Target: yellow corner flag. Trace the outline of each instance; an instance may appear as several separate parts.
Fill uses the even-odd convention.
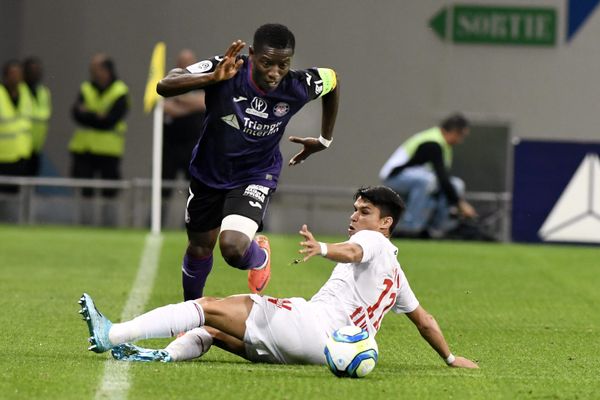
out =
[[[148,79],[144,96],[144,112],[149,113],[156,103],[159,97],[158,93],[156,91],[156,84],[165,76],[166,50],[166,46],[164,42],[158,42],[153,51],[149,71]]]

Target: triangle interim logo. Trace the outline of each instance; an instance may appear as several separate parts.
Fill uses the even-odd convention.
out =
[[[538,232],[541,239],[545,241],[570,242],[600,243],[600,158],[597,154],[589,153],[585,157],[546,219]]]

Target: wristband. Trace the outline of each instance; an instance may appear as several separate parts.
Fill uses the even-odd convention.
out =
[[[327,244],[322,242],[319,242],[321,256],[326,257],[326,256],[328,252]]]
[[[447,365],[452,365],[455,361],[456,358],[455,357],[451,352],[450,355],[446,358],[444,359]]]
[[[327,148],[329,147],[332,142],[332,139],[327,139],[320,135],[318,139],[321,144]]]

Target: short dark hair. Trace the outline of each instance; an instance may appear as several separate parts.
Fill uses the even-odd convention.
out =
[[[404,201],[401,198],[394,190],[386,186],[368,186],[359,188],[354,195],[355,202],[359,197],[371,203],[379,209],[381,217],[392,217],[393,222],[389,229],[390,233],[393,231],[405,209]]]
[[[106,69],[109,73],[111,76],[111,80],[117,80],[118,78],[114,61],[111,58],[107,57],[101,62],[102,67]]]
[[[255,32],[253,40],[253,47],[255,51],[259,52],[266,46],[277,49],[285,49],[290,48],[294,51],[295,47],[295,38],[292,32],[284,25],[271,23],[260,26]]]
[[[446,118],[441,122],[440,127],[446,131],[453,131],[458,130],[462,131],[464,129],[469,127],[469,122],[461,113],[456,113],[451,115]]]
[[[29,56],[31,57],[27,57],[23,62],[23,69],[25,70],[29,69],[32,65],[41,65],[41,59],[35,56]]]
[[[5,62],[2,67],[2,78],[6,78],[10,69],[11,68],[16,66],[17,67],[21,68],[21,65],[19,61],[15,59],[12,59]]]

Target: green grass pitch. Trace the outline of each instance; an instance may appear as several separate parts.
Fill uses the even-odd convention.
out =
[[[398,241],[400,261],[422,305],[437,318],[454,353],[478,360],[481,369],[473,371],[449,369],[420,337],[406,317],[388,313],[377,337],[381,358],[373,373],[363,380],[337,379],[323,366],[280,366],[252,364],[214,348],[200,360],[180,364],[131,364],[128,399],[228,399],[322,399],[345,398],[378,399],[432,398],[513,399],[577,399],[600,398],[600,251],[597,247],[533,246],[448,242]],[[90,399],[95,396],[108,354],[98,355],[87,351],[87,330],[79,315],[77,301],[83,291],[90,292],[105,315],[118,320],[138,267],[146,233],[140,231],[0,226],[0,399]],[[290,265],[298,248],[299,236],[271,235],[273,276],[266,293],[275,296],[312,296],[329,275],[334,264],[318,257],[305,264]],[[158,274],[147,309],[181,300],[180,263],[186,235],[181,232],[165,233]],[[217,256],[205,293],[216,296],[247,292],[245,272],[230,268]],[[144,343],[153,346],[165,345],[164,339]]]

